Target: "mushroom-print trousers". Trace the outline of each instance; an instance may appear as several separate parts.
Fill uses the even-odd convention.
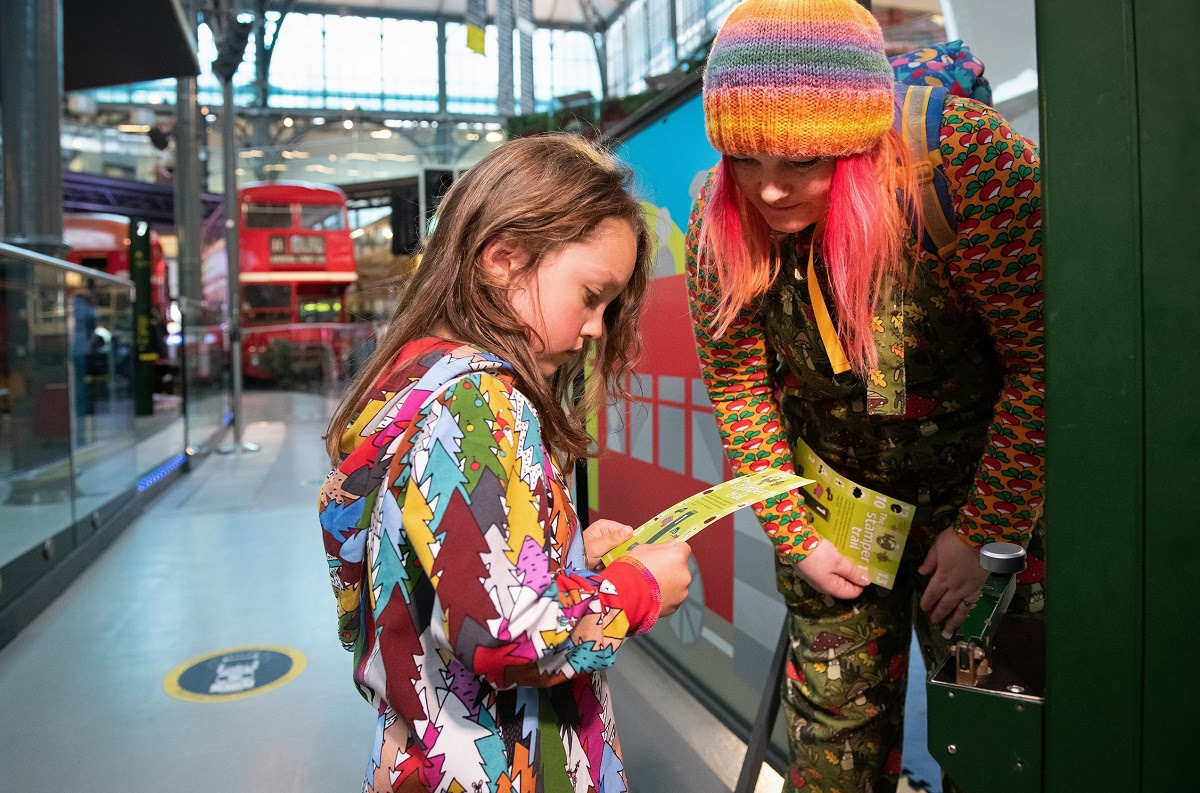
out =
[[[870,585],[856,601],[840,601],[815,592],[789,570],[778,568],[780,588],[788,605],[789,644],[781,695],[792,759],[784,791],[847,793],[891,793],[896,790],[902,762],[903,721],[911,627],[915,627],[927,669],[943,662],[950,646],[917,605],[928,579],[915,573],[929,547],[911,537],[893,590]],[[1040,614],[1045,606],[1043,528],[1040,520],[1028,549],[1027,569],[1021,576],[1008,613]],[[958,790],[947,780],[946,791]]]

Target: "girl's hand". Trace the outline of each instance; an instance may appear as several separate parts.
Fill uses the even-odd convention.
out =
[[[928,614],[932,625],[943,625],[942,637],[948,640],[965,619],[980,594],[989,574],[979,564],[979,550],[963,541],[952,528],[947,528],[939,534],[918,572],[931,577],[920,602],[920,608]]]
[[[838,551],[832,543],[822,540],[809,555],[795,565],[796,572],[814,589],[839,599],[850,600],[858,597],[869,583],[867,575]]]
[[[628,555],[636,559],[648,569],[658,583],[661,595],[660,616],[668,616],[676,611],[687,597],[691,576],[688,566],[688,561],[691,555],[691,547],[684,541],[669,541],[661,543],[639,545],[629,551]]]
[[[613,521],[604,519],[600,519],[593,522],[583,533],[583,539],[586,557],[586,563],[589,570],[598,570],[601,566],[601,557],[629,539],[633,533],[633,527]]]

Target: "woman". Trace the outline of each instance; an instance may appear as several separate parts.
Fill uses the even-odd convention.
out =
[[[791,789],[894,790],[899,775],[907,651],[914,621],[929,665],[939,660],[987,578],[978,563],[978,546],[994,541],[1018,542],[1040,557],[1043,451],[1040,197],[1038,152],[988,106],[951,95],[942,107],[938,164],[953,208],[957,245],[925,250],[913,230],[923,227],[918,165],[893,127],[897,94],[879,26],[869,12],[851,0],[747,0],[730,15],[714,42],[705,74],[704,106],[708,138],[722,156],[697,202],[688,230],[688,289],[701,362],[731,467],[740,475],[768,465],[810,473],[822,465],[858,492],[875,490],[912,509],[911,526],[892,588],[870,584],[865,572],[817,534],[831,508],[791,495],[760,505],[759,518],[776,549],[777,579],[789,612],[790,647],[783,700],[792,752]],[[1035,587],[1040,608],[1041,585],[1026,581],[1012,608],[1029,609]]]

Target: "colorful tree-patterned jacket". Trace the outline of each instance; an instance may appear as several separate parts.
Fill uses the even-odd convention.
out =
[[[604,671],[632,627],[645,621],[651,597],[646,581],[632,565],[615,563],[599,574],[587,570],[576,515],[554,460],[543,445],[536,411],[514,386],[511,369],[495,356],[442,340],[426,339],[409,344],[375,387],[341,441],[343,460],[320,489],[319,510],[344,647],[355,652],[354,679],[361,693],[376,710],[378,723],[364,791],[494,791],[520,793],[554,789],[616,793],[627,789]]]
[[[1004,539],[1026,545],[1042,513],[1044,450],[1040,180],[1038,151],[989,107],[970,99],[950,95],[944,106],[939,146],[960,240],[948,262],[914,244],[915,274],[898,315],[876,317],[874,332],[898,336],[885,350],[902,358],[907,392],[901,415],[879,415],[870,410],[867,385],[852,372],[834,375],[816,324],[805,279],[809,237],[804,232],[780,240],[780,276],[757,304],[745,307],[722,338],[713,338],[713,313],[721,292],[714,269],[698,261],[698,237],[707,189],[700,195],[691,217],[687,240],[688,289],[701,362],[728,457],[738,474],[773,465],[791,468],[790,447],[799,436],[843,475],[918,506],[913,528],[916,548],[949,525],[972,545]],[[758,514],[783,563],[801,561],[817,542],[802,499],[789,495],[764,504]],[[828,306],[833,305],[820,257],[814,270]]]

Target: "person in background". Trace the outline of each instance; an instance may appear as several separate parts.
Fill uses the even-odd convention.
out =
[[[72,333],[71,350],[75,391],[74,396],[76,419],[76,445],[84,445],[90,441],[87,428],[91,423],[87,416],[95,413],[90,376],[95,365],[94,358],[104,341],[97,335],[99,316],[95,303],[93,279],[88,278],[84,289],[76,292],[72,300]]]

